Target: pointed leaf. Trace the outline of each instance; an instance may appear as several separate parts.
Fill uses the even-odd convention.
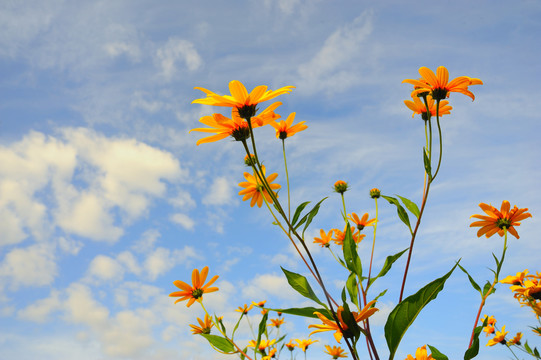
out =
[[[471,346],[466,351],[464,355],[464,360],[470,360],[477,356],[479,351],[479,336],[483,328],[483,326],[479,326],[474,329],[474,338]]]
[[[343,246],[343,253],[345,262],[348,269],[356,274],[360,277],[362,276],[362,264],[357,252],[357,245],[353,239],[351,232],[350,226],[347,226],[344,239]]]
[[[458,265],[461,270],[467,275],[471,284],[474,289],[478,291],[482,296],[483,294],[480,287],[474,280],[466,270],[465,268],[464,268],[460,265]]]
[[[331,312],[326,309],[322,308],[306,307],[304,308],[298,308],[276,309],[270,309],[268,310],[299,316],[313,318],[317,318],[317,316],[313,314],[315,313],[313,312],[318,312],[322,314],[326,317],[332,320],[332,316]]]
[[[408,210],[414,215],[418,218],[420,214],[420,212],[418,206],[412,201],[406,198],[399,195],[397,195],[402,201]]]
[[[443,354],[436,348],[430,345],[428,345],[431,351],[431,355],[433,359],[438,360],[449,360],[447,356]]]
[[[303,203],[298,206],[295,212],[292,220],[291,223],[292,226],[295,227],[295,225],[302,211],[310,202],[311,201],[308,201]]]
[[[346,282],[346,287],[348,291],[351,300],[358,308],[359,306],[358,299],[358,295],[357,278],[354,272],[351,272]]]
[[[400,258],[409,248],[407,248],[402,251],[394,255],[391,255],[387,257],[384,264],[382,268],[377,276],[371,279],[367,287],[368,289],[374,281],[378,278],[383,277],[391,268],[394,262]]]
[[[390,353],[389,360],[393,360],[399,344],[408,328],[409,328],[420,312],[428,303],[436,298],[439,292],[443,289],[445,282],[455,269],[457,265],[455,265],[448,273],[426,285],[416,293],[408,297],[396,306],[389,315],[385,327],[385,335]]]
[[[428,157],[426,149],[423,146],[423,155],[424,167],[427,174],[430,180],[432,178],[431,171],[431,166],[429,157]]]
[[[288,282],[291,286],[295,290],[305,297],[310,299],[325,307],[327,306],[324,303],[320,301],[314,292],[309,284],[307,279],[303,276],[299,274],[292,272],[288,271],[281,267],[282,270],[286,276]]]
[[[200,334],[204,337],[215,347],[220,350],[227,353],[231,353],[234,352],[234,345],[227,339],[223,337],[215,335],[207,334]]]
[[[389,203],[395,205],[397,208],[397,212],[400,219],[409,229],[411,233],[412,232],[410,223],[409,218],[406,211],[405,210],[396,198],[391,197],[382,195],[381,197],[385,198]]]
[[[313,219],[317,214],[319,210],[320,206],[323,201],[327,199],[327,197],[325,197],[317,203],[314,207],[307,215],[306,223],[303,229],[303,230],[302,234],[304,239],[304,233],[308,227],[311,223]]]

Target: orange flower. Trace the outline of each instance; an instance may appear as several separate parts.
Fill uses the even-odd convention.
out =
[[[207,96],[201,99],[195,99],[192,103],[204,104],[207,105],[231,107],[237,110],[238,115],[244,119],[253,117],[255,114],[257,104],[274,98],[280,95],[288,93],[295,87],[293,86],[286,86],[273,91],[268,89],[267,86],[262,85],[258,86],[248,93],[244,85],[240,81],[234,80],[229,83],[229,88],[231,95],[219,95],[209,90],[199,87],[194,88],[204,92]]]
[[[240,312],[244,314],[248,314],[249,310],[251,310],[253,307],[252,303],[249,307],[247,304],[244,304],[244,307],[237,307],[239,308],[234,311]]]
[[[316,342],[318,342],[318,340],[306,339],[296,339],[294,340],[298,343],[298,347],[304,351],[302,352],[306,352],[306,351],[309,346],[310,345]]]
[[[411,110],[413,111],[412,118],[416,114],[420,114],[423,120],[428,120],[428,112],[425,103],[418,96],[413,97],[413,101],[407,100],[404,101],[405,105]],[[438,109],[434,100],[431,96],[427,95],[427,101],[429,110],[431,116],[441,115],[445,115],[450,114],[450,110],[453,108],[447,104],[450,103],[446,100],[441,101],[439,105],[439,112],[437,112]]]
[[[332,347],[328,345],[325,345],[326,350],[325,352],[330,355],[331,355],[333,359],[337,359],[343,357],[343,358],[347,358],[347,354],[343,348],[335,346]]]
[[[507,344],[508,346],[517,345],[521,345],[522,333],[520,332],[518,332],[515,337],[508,341]]]
[[[510,275],[500,281],[500,283],[502,283],[514,285],[519,285],[523,284],[524,279],[526,275],[527,273],[528,275],[528,271],[527,269],[522,272],[518,272],[515,277]]]
[[[343,246],[343,241],[344,243],[346,228],[343,232],[337,229],[333,229],[335,236],[333,240],[337,246],[338,245]],[[353,225],[350,230],[351,230],[351,234],[355,243],[357,244],[361,242],[363,238],[367,235],[361,234],[359,230],[357,230]]]
[[[268,193],[266,189],[259,181],[256,177],[244,171],[244,176],[247,181],[239,183],[239,186],[245,188],[237,194],[243,195],[243,202],[251,198],[250,206],[253,207],[256,203],[260,208],[263,203],[263,197],[265,197],[266,201],[272,205],[273,201],[271,197]],[[267,177],[266,178],[267,182],[272,190],[277,190],[281,188],[281,185],[271,183],[276,179],[278,175],[277,173],[274,173]],[[263,174],[261,175],[265,176],[265,168],[266,167],[262,166]],[[275,192],[276,198],[278,196]]]
[[[269,360],[275,357],[277,352],[277,349],[275,348],[271,348],[266,356],[263,356],[261,360]]]
[[[310,336],[315,333],[327,331],[335,331],[334,336],[337,342],[341,343],[340,342],[343,336],[343,334],[339,327],[335,321],[327,318],[322,314],[318,312],[313,313],[324,323],[320,325],[309,325],[308,328],[313,328],[317,329],[313,331],[308,335]],[[373,300],[366,305],[361,311],[360,313],[352,312],[352,314],[355,319],[357,323],[365,320],[379,310],[371,305],[375,304],[376,300]],[[347,332],[348,326],[343,322],[342,317],[343,307],[338,307],[336,315],[340,323],[340,326],[344,332]]]
[[[407,356],[406,360],[433,360],[433,358],[432,356],[427,354],[426,345],[424,345],[416,350],[415,357],[415,358],[410,355]]]
[[[462,93],[470,97],[474,100],[475,96],[468,89],[468,85],[477,85],[482,84],[481,80],[472,78],[465,76],[461,76],[454,79],[449,82],[449,75],[448,70],[443,66],[439,66],[435,75],[433,71],[426,67],[422,67],[419,69],[419,73],[422,77],[420,80],[410,79],[403,80],[403,83],[409,83],[415,86],[415,90],[410,94],[414,97],[422,93],[429,93],[434,100],[442,100],[449,96],[449,92],[457,92]]]
[[[506,343],[505,339],[505,335],[509,333],[505,331],[505,325],[504,327],[503,325],[501,333],[500,331],[496,331],[496,334],[494,338],[489,340],[486,346],[493,346],[499,343],[505,344]]]
[[[348,215],[348,219],[355,223],[357,225],[357,229],[360,231],[364,229],[364,227],[373,225],[376,223],[376,219],[374,219],[368,220],[369,214],[367,213],[364,214],[360,220],[358,216],[356,213],[351,213],[353,214]]]
[[[328,247],[330,246],[330,242],[332,239],[332,235],[334,231],[335,230],[330,230],[328,233],[328,235],[322,228],[320,231],[320,238],[314,237],[314,243],[316,243],[320,244],[321,247]]]
[[[203,322],[200,318],[196,318],[200,325],[200,327],[190,324],[190,327],[192,327],[192,330],[191,330],[193,334],[210,334],[212,326],[214,325],[211,318],[206,313]]]
[[[483,315],[485,316],[480,320],[482,324],[483,322],[484,324],[485,319],[487,319],[487,326],[493,326],[496,322],[496,320],[493,315],[489,317],[487,315]],[[488,317],[488,319],[486,318]]]
[[[268,325],[271,326],[278,328],[283,324],[285,323],[285,320],[278,318],[280,319],[270,319],[271,323]]]
[[[287,138],[292,136],[298,132],[305,130],[309,126],[304,125],[305,121],[302,121],[297,124],[292,126],[296,113],[292,112],[285,121],[283,119],[279,122],[272,122],[269,124],[276,129],[276,137],[283,140]]]
[[[258,350],[263,351],[268,347],[271,347],[277,341],[274,339],[272,340],[260,339],[260,341],[258,345]],[[256,345],[256,340],[250,340],[248,347],[255,347]]]
[[[189,131],[195,131],[216,134],[201,139],[196,142],[196,145],[213,142],[232,136],[237,141],[242,141],[248,139],[250,135],[249,128],[247,121],[238,116],[237,112],[233,109],[231,119],[216,113],[211,116],[202,116],[199,121],[205,125],[209,126],[209,128],[196,128]],[[259,115],[252,118],[251,122],[253,128],[264,126],[281,117],[273,111],[282,103],[276,102],[268,107]]]
[[[527,208],[520,209],[515,205],[513,209],[510,209],[510,203],[504,199],[501,206],[501,210],[499,211],[493,206],[482,203],[478,204],[481,208],[488,216],[482,215],[472,215],[471,218],[476,218],[482,220],[473,222],[469,227],[481,227],[477,233],[478,238],[485,234],[487,238],[497,233],[502,237],[504,234],[504,227],[510,233],[518,239],[520,237],[514,227],[520,225],[520,221],[532,216],[531,214],[526,212]]]
[[[294,349],[297,345],[298,344],[293,343],[293,339],[290,339],[290,342],[284,345],[288,348],[289,351],[293,351]]]
[[[200,274],[199,269],[194,269],[192,273],[192,282],[193,286],[179,280],[174,281],[173,284],[182,290],[169,294],[170,297],[181,297],[175,301],[175,304],[181,301],[188,300],[187,307],[189,307],[196,301],[202,301],[202,297],[204,293],[214,292],[220,290],[216,287],[208,287],[211,285],[217,280],[219,276],[215,275],[206,285],[203,285],[206,279],[209,270],[208,265],[202,269]]]
[[[333,188],[335,192],[342,194],[347,191],[349,186],[345,181],[339,180],[337,181],[336,181]]]
[[[262,300],[262,301],[255,303],[257,302],[252,301],[252,304],[259,307],[263,307],[265,304],[267,300]]]

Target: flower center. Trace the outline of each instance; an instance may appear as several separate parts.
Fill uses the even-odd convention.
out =
[[[239,126],[231,132],[231,136],[237,141],[243,141],[249,138],[250,136],[250,132],[248,126]]]
[[[279,139],[284,140],[288,137],[288,133],[285,131],[280,131],[279,135]]]
[[[497,220],[496,224],[499,228],[503,230],[504,228],[509,229],[512,223],[510,220],[511,219],[504,218],[502,218]]]
[[[448,90],[444,88],[436,88],[432,90],[432,98],[437,101],[440,100],[445,99],[448,93]]]
[[[192,296],[194,299],[198,299],[203,296],[204,291],[202,289],[198,288],[192,290]]]
[[[237,109],[239,116],[240,117],[247,120],[256,115],[256,111],[257,113],[256,104],[252,104],[254,105],[244,105],[241,107],[237,108]]]

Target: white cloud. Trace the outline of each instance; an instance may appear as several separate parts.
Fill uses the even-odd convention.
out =
[[[53,312],[60,310],[61,308],[60,292],[56,290],[53,290],[48,298],[43,299],[39,300],[23,309],[17,312],[17,316],[22,319],[41,323],[45,322],[49,319],[49,315]]]
[[[101,280],[110,281],[119,281],[123,279],[124,273],[124,269],[120,263],[116,260],[110,257],[102,255],[97,255],[91,262],[89,266],[88,274]]]
[[[55,261],[54,252],[54,247],[43,244],[37,244],[22,248],[16,248],[7,253],[3,261],[0,265],[0,277],[7,277],[12,282],[12,287],[16,289],[21,285],[28,286],[41,286],[51,284],[58,273],[58,267]]]
[[[325,90],[329,92],[344,91],[350,87],[358,83],[359,80],[356,68],[361,61],[368,56],[363,50],[361,43],[365,41],[372,32],[372,12],[365,11],[350,23],[345,25],[338,29],[326,39],[324,44],[320,50],[307,63],[301,64],[298,68],[299,79],[298,88],[307,93],[313,93],[321,90]]]
[[[193,230],[195,226],[195,221],[187,215],[185,214],[179,213],[175,213],[170,216],[170,220],[175,223],[180,225],[187,230]]]
[[[179,61],[183,61],[188,69],[188,70],[193,71],[197,70],[202,64],[202,60],[200,56],[192,43],[184,39],[170,38],[165,45],[157,50],[156,55],[156,60],[161,70],[161,74],[165,79],[167,81],[171,81],[176,75],[178,71],[177,64]]]
[[[202,198],[202,203],[206,205],[225,205],[231,202],[233,193],[232,190],[233,186],[233,182],[231,180],[224,177],[216,177],[209,188],[209,192]]]
[[[195,249],[189,246],[186,246],[182,249],[171,250],[164,248],[158,248],[148,255],[144,263],[144,267],[150,279],[154,280],[161,275],[175,267],[176,265],[185,263],[197,257]]]
[[[289,285],[285,276],[284,275],[264,274],[262,275],[258,275],[245,286],[242,287],[242,293],[244,297],[251,298],[255,301],[259,301],[269,298],[290,299],[289,300],[299,298],[299,296]]]
[[[155,229],[150,229],[145,231],[137,241],[136,240],[132,246],[132,249],[137,252],[143,253],[147,253],[154,248],[154,245],[161,235],[159,231]]]

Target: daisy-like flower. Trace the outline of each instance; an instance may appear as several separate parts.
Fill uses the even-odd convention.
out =
[[[265,304],[267,300],[263,300],[259,302],[256,302],[252,301],[252,304],[259,307],[263,307]]]
[[[349,186],[345,181],[339,180],[337,181],[336,181],[333,187],[334,191],[338,193],[342,194],[348,190]]]
[[[458,92],[471,97],[473,101],[475,98],[474,94],[468,90],[468,86],[473,85],[478,85],[482,84],[482,80],[463,76],[457,77],[449,82],[449,75],[448,70],[443,66],[439,66],[435,75],[433,71],[426,67],[422,67],[418,70],[422,78],[418,80],[410,79],[403,80],[403,83],[409,83],[415,86],[415,88],[411,95],[414,97],[418,94],[427,93],[431,95],[434,100],[442,100],[449,96],[449,92]]]
[[[483,323],[485,322],[485,319],[487,319],[487,326],[491,326],[495,325],[496,321],[496,320],[493,315],[489,317],[487,315],[483,315],[485,316],[480,320],[482,324]],[[488,317],[488,319],[486,318]]]
[[[431,116],[441,115],[445,115],[450,114],[452,107],[447,104],[450,103],[446,100],[440,101],[439,106],[439,113],[438,110],[437,104],[431,96],[427,95],[428,111],[425,104],[418,96],[413,97],[413,101],[409,100],[404,100],[405,105],[411,110],[413,111],[412,118],[416,114],[420,114],[423,120],[429,120],[428,112],[429,111]]]
[[[314,343],[319,341],[318,340],[306,339],[295,339],[295,340],[298,344],[297,346],[305,353],[309,346],[310,345]]]
[[[492,325],[487,325],[487,326],[483,328],[483,330],[486,334],[487,338],[490,335],[495,333],[495,327]]]
[[[271,122],[270,125],[274,127],[276,131],[276,137],[283,140],[294,135],[295,134],[306,129],[307,129],[308,125],[304,125],[305,121],[302,121],[292,126],[296,113],[294,112],[288,116],[286,120],[282,120],[278,122]]]
[[[326,350],[324,352],[332,356],[333,359],[343,358],[347,358],[347,354],[343,348],[335,346],[332,347],[328,345],[325,345]]]
[[[427,354],[426,345],[416,349],[415,357],[411,356],[413,355],[408,355],[406,359],[404,360],[433,360],[433,358],[432,356]]]
[[[493,346],[499,343],[504,344],[506,343],[505,337],[507,333],[509,332],[505,331],[505,326],[504,324],[501,331],[496,331],[495,337],[494,338],[489,340],[486,346]]]
[[[250,174],[244,171],[244,176],[247,181],[239,183],[239,186],[245,188],[237,194],[243,195],[243,202],[251,198],[250,206],[253,207],[256,203],[260,208],[263,203],[263,198],[264,196],[268,203],[272,204],[273,202],[272,198],[268,193],[266,189],[259,181],[256,176]],[[281,188],[281,185],[271,183],[276,179],[278,175],[276,172],[266,177],[267,182],[272,190],[277,190]],[[261,175],[265,176],[265,168],[266,167],[262,166],[263,174]],[[278,194],[274,193],[277,198]]]
[[[537,278],[534,276],[530,276],[525,278],[523,282],[523,286],[521,285],[514,285],[510,287],[511,291],[515,292],[515,297],[522,297],[524,300],[530,297],[536,300],[541,300],[541,279]]]
[[[522,272],[518,272],[515,276],[510,275],[500,281],[500,283],[502,283],[514,285],[519,285],[523,284],[524,279],[526,275],[527,273],[528,275],[528,271],[527,269]]]
[[[190,324],[191,330],[193,334],[210,334],[212,326],[214,325],[212,322],[212,318],[206,314],[205,313],[204,321],[198,318],[197,317],[197,322],[198,320],[200,326],[198,326]]]
[[[380,197],[381,195],[381,191],[377,188],[372,188],[369,193],[371,198],[376,199]]]
[[[261,360],[269,360],[276,357],[277,349],[275,348],[271,348],[266,356],[263,356]]]
[[[188,300],[187,307],[189,307],[196,301],[202,301],[202,297],[204,293],[208,293],[217,291],[220,289],[217,287],[209,287],[220,277],[216,274],[205,286],[204,284],[209,270],[208,266],[205,266],[200,273],[198,269],[194,269],[192,273],[192,286],[182,281],[177,280],[172,283],[183,291],[177,291],[168,295],[171,297],[181,297],[175,301],[175,304],[181,301]]]
[[[293,339],[290,339],[289,343],[285,344],[285,345],[288,349],[289,351],[293,351],[294,349],[294,348],[298,345],[293,342]]]
[[[540,336],[541,336],[541,327],[536,327],[538,328],[532,328],[532,331],[536,334]]]
[[[510,204],[507,200],[503,200],[500,211],[493,206],[483,203],[478,204],[481,208],[488,216],[484,215],[472,215],[471,218],[476,218],[482,220],[473,222],[469,227],[482,227],[477,231],[477,236],[480,237],[484,235],[488,238],[497,233],[501,236],[504,236],[504,228],[506,228],[509,233],[519,239],[519,236],[514,226],[520,226],[520,221],[533,216],[525,211],[529,210],[526,208],[519,209],[516,205],[510,210]]]
[[[508,341],[507,340],[507,345],[511,346],[514,345],[521,345],[522,333],[520,332],[518,332],[515,337],[514,337]]]
[[[263,352],[266,348],[270,347],[275,344],[276,340],[274,339],[271,340],[261,339],[258,346],[258,350]],[[256,340],[250,340],[248,347],[255,347],[256,345]]]
[[[314,243],[316,243],[320,245],[322,247],[328,247],[330,246],[330,242],[332,239],[332,235],[333,237],[334,230],[330,230],[327,234],[323,229],[320,229],[320,238],[316,237],[314,237]]]
[[[334,236],[333,241],[334,241],[336,245],[343,246],[343,244],[345,237],[345,232],[347,231],[341,231],[337,229],[333,229],[334,233]],[[357,230],[353,225],[350,230],[351,230],[351,234],[355,243],[358,244],[362,241],[366,235],[365,234],[361,234],[359,230]]]
[[[358,216],[356,213],[353,213],[349,215],[348,214],[347,218],[356,224],[358,230],[361,231],[367,226],[373,226],[376,222],[376,218],[368,220],[369,214],[367,213],[364,214],[360,220]]]
[[[244,86],[240,81],[234,80],[229,83],[229,88],[231,95],[219,95],[209,90],[199,87],[194,88],[200,90],[206,94],[205,98],[193,100],[193,103],[217,106],[231,107],[235,109],[240,117],[244,118],[244,119],[253,117],[255,115],[257,103],[258,104],[274,98],[280,95],[289,93],[295,86],[286,86],[273,91],[268,89],[268,87],[264,85],[256,86],[249,94]]]
[[[247,304],[244,304],[244,307],[239,307],[234,311],[239,312],[245,315],[253,308],[253,307],[252,303],[249,307]]]
[[[283,319],[277,318],[279,319],[270,319],[271,324],[270,322],[269,326],[270,326],[278,328],[283,324],[285,323],[285,320]]]
[[[207,128],[197,128],[190,130],[190,132],[195,131],[216,134],[201,139],[196,142],[196,145],[218,141],[229,136],[233,137],[237,141],[242,141],[248,139],[250,135],[249,126],[247,121],[241,118],[235,110],[233,109],[231,118],[228,118],[221,114],[216,113],[210,116],[202,116],[199,121],[205,125],[210,126]],[[276,102],[265,109],[260,115],[251,118],[252,128],[264,126],[281,117],[273,111],[282,103]]]
[[[327,331],[335,331],[334,336],[335,340],[339,343],[344,335],[340,329],[341,327],[347,335],[348,327],[344,322],[342,318],[343,307],[339,306],[336,314],[339,321],[340,322],[340,327],[338,326],[334,319],[329,319],[322,314],[318,312],[313,313],[324,323],[322,324],[308,325],[309,328],[314,328],[317,329],[313,331],[308,335],[310,336],[315,333]],[[366,305],[361,311],[360,313],[352,312],[353,318],[354,316],[356,322],[358,323],[365,320],[374,314],[374,313],[380,309],[371,306],[377,301],[373,300]]]

